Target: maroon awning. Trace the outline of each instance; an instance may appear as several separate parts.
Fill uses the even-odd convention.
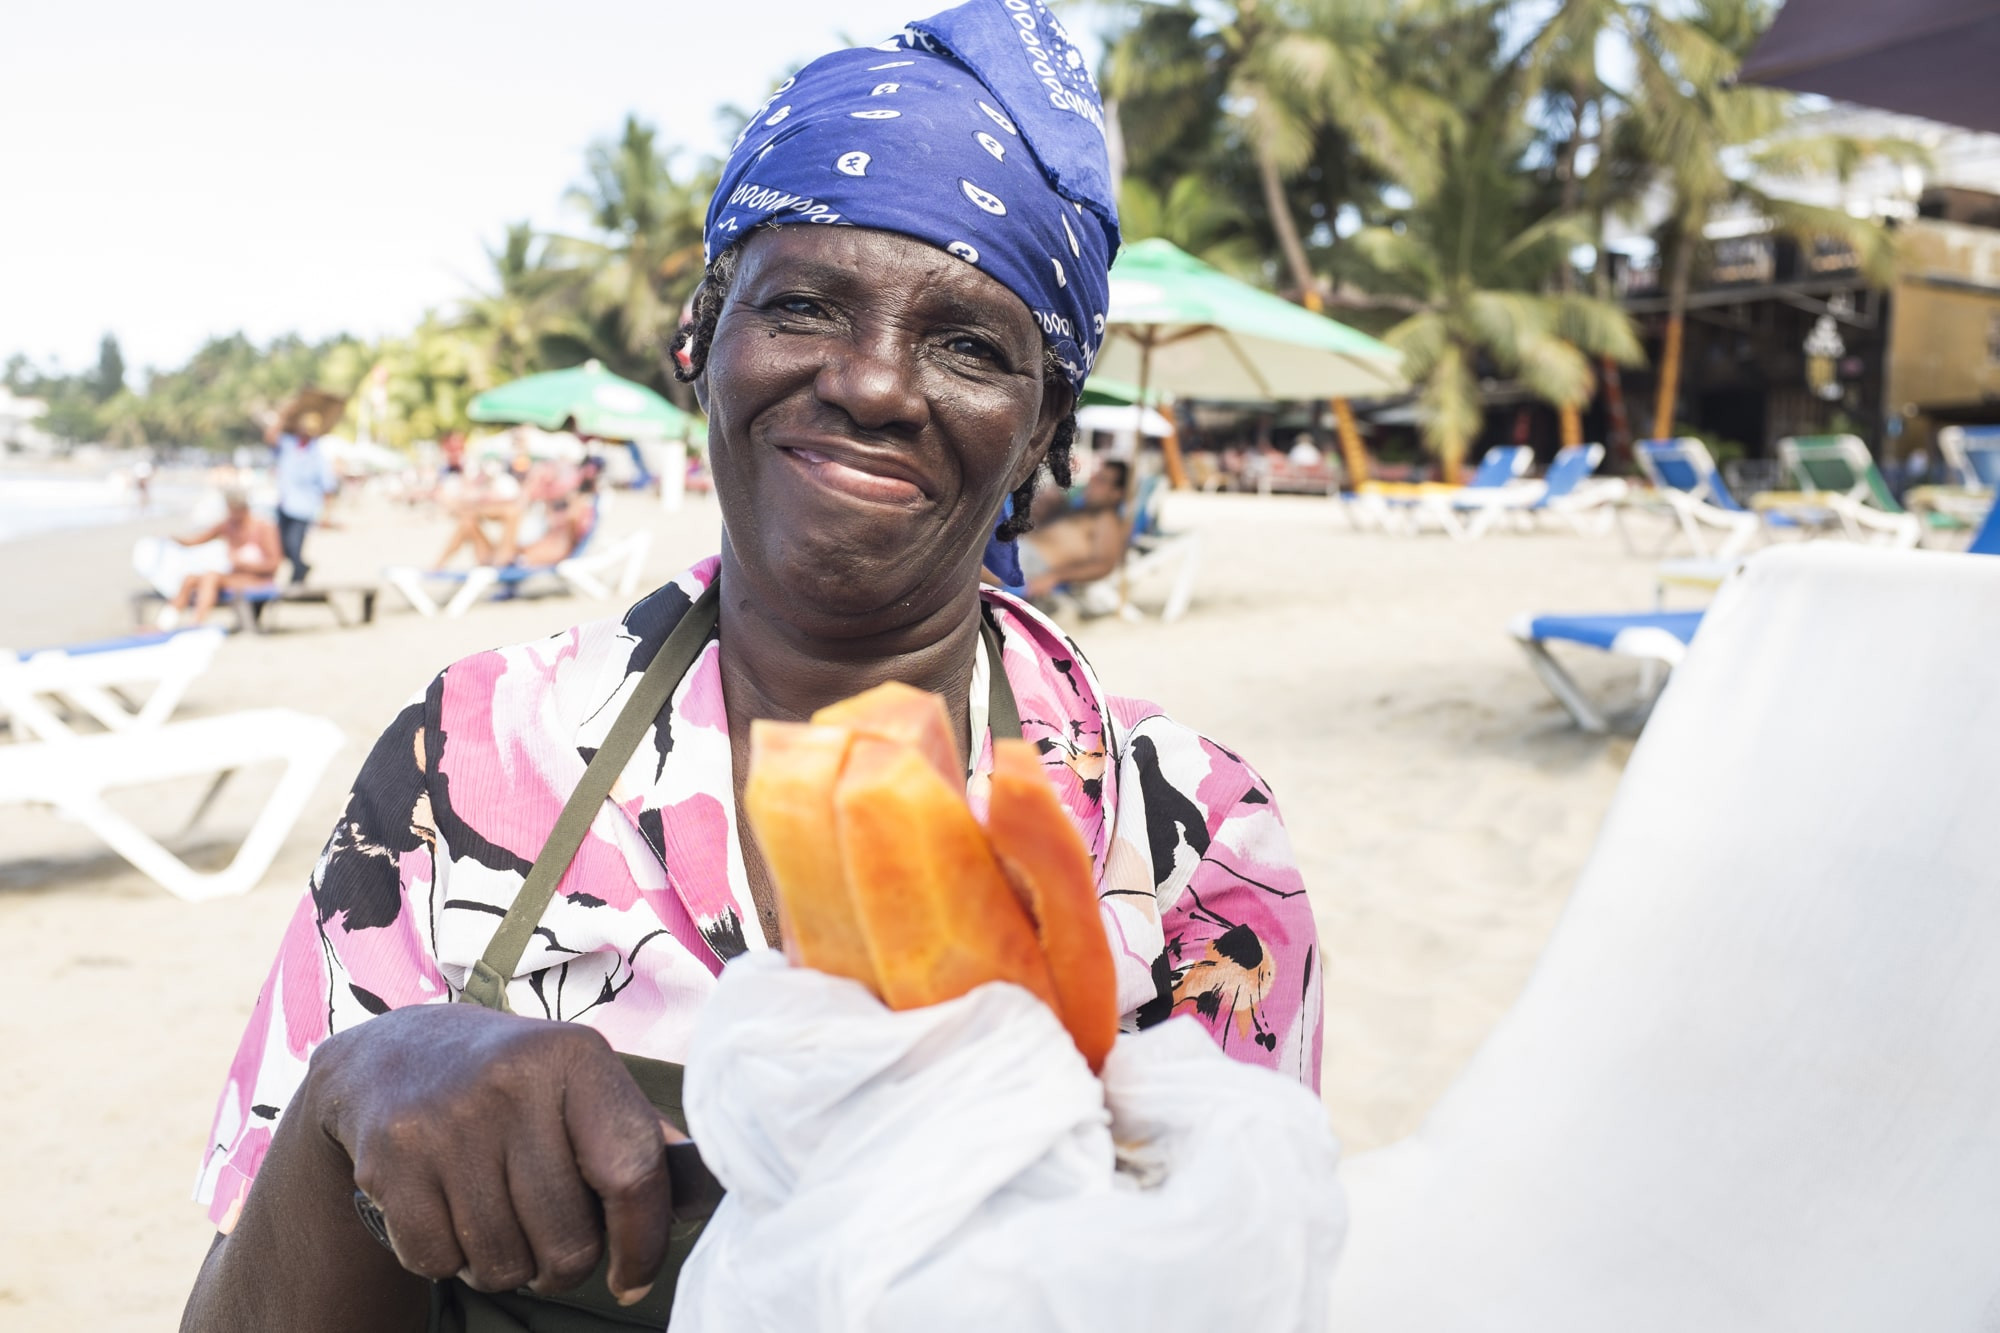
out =
[[[1742,81],[1814,93],[1887,110],[1918,115],[1974,129],[2000,131],[2000,0],[1789,0],[1738,73]]]

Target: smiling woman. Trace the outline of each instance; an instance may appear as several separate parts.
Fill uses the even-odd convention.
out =
[[[1140,701],[1109,695],[1058,628],[978,579],[983,548],[1025,527],[1000,515],[1046,465],[1065,475],[1072,406],[1097,350],[1116,230],[1094,88],[1039,0],[971,0],[880,45],[826,56],[778,90],[734,152],[708,214],[709,269],[688,332],[688,373],[704,403],[725,528],[722,550],[613,620],[452,664],[393,722],[369,758],[291,926],[224,1088],[199,1191],[220,1229],[184,1320],[197,1329],[591,1329],[667,1322],[675,1273],[700,1228],[680,1150],[679,1064],[719,970],[731,958],[780,943],[771,876],[739,819],[753,719],[793,720],[891,679],[940,693],[948,703],[975,810],[986,806],[997,731],[1029,739],[1090,854],[1127,1029],[1188,1014],[1230,1055],[1318,1086],[1321,970],[1311,915],[1270,790],[1244,761]]]
[[[1023,302],[994,278],[924,242],[878,230],[779,227],[747,237],[710,343],[693,348],[697,390],[711,414],[713,466],[725,517],[724,576],[760,605],[800,604],[824,613],[807,631],[840,638],[879,630],[871,615],[943,614],[964,620],[977,590],[979,560],[1006,495],[1029,482],[1067,422],[1074,395],[1065,379],[1048,376],[1041,333]]]

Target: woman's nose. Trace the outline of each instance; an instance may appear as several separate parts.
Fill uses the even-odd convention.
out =
[[[916,350],[907,340],[886,332],[872,336],[848,338],[824,363],[815,383],[816,394],[822,401],[841,409],[861,428],[872,431],[920,429],[928,418],[928,403],[920,387]]]

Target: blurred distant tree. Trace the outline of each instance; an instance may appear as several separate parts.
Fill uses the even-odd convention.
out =
[[[547,242],[526,221],[509,225],[499,248],[487,250],[492,269],[492,288],[463,303],[460,326],[476,350],[473,378],[481,390],[534,373],[550,365],[550,342],[562,337],[574,342],[587,338],[587,328],[562,298],[564,281],[571,276],[547,263]]]
[[[1119,209],[1122,235],[1126,243],[1158,236],[1219,269],[1253,280],[1262,278],[1263,260],[1251,237],[1245,233],[1243,212],[1235,203],[1215,191],[1202,176],[1191,174],[1178,177],[1164,196],[1140,177],[1127,177],[1121,184]]]
[[[107,333],[101,338],[97,368],[90,385],[90,394],[96,402],[102,403],[114,397],[125,388],[126,367],[116,335]]]
[[[566,201],[588,224],[589,234],[551,236],[548,255],[552,264],[565,272],[582,345],[614,371],[664,391],[674,388],[669,347],[682,302],[699,280],[703,267],[703,223],[716,172],[708,167],[679,178],[657,142],[655,128],[628,115],[619,139],[594,143],[588,151],[586,181],[567,192]]]
[[[387,411],[383,420],[375,424],[381,443],[406,448],[419,441],[434,440],[450,431],[468,429],[467,407],[479,387],[472,381],[479,345],[458,325],[435,314],[428,314],[411,334],[387,340],[377,350],[376,364],[385,370]]]

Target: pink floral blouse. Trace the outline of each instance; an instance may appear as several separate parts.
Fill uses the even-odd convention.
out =
[[[230,1228],[314,1048],[330,1035],[397,1006],[449,1001],[483,952],[573,787],[652,655],[718,568],[713,557],[666,584],[617,620],[590,623],[537,643],[480,653],[450,666],[398,715],[371,752],[282,941],[220,1098],[196,1194],[219,1227]],[[1128,1029],[1191,1013],[1238,1060],[1279,1070],[1317,1090],[1320,1075],[1321,971],[1314,922],[1271,791],[1248,763],[1141,701],[1104,694],[1074,643],[1025,603],[987,589],[986,608],[1001,633],[1003,663],[1024,723],[1092,853]],[[712,639],[623,773],[563,880],[507,991],[514,1012],[590,1024],[626,1053],[683,1062],[700,1007],[728,958],[764,946],[741,858],[717,648]],[[983,812],[991,754],[986,741],[968,792]]]

